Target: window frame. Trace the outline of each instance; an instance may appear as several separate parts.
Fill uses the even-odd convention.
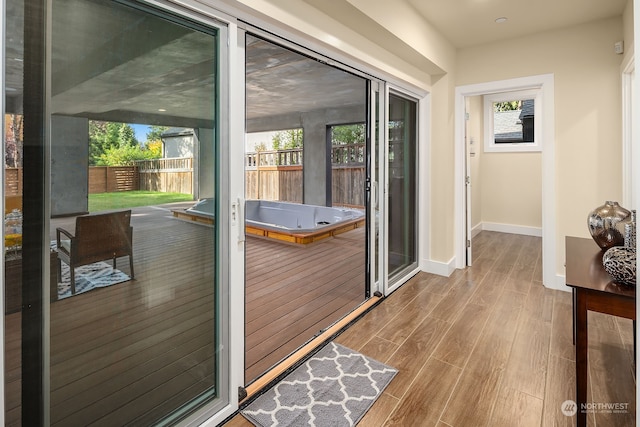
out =
[[[534,87],[521,90],[494,93],[483,96],[484,134],[484,152],[542,152],[542,134],[541,130],[543,125],[542,104],[542,89],[538,87]],[[493,104],[499,102],[518,100],[525,100],[528,99],[534,99],[534,142],[522,142],[500,143],[495,143],[494,117]]]

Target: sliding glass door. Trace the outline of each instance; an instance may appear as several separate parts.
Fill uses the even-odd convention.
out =
[[[246,34],[246,160],[245,165],[246,229],[245,382],[249,384],[291,353],[363,303],[367,297],[367,178],[368,80],[257,35]]]
[[[5,164],[5,176],[11,176],[15,187],[5,187],[5,216],[11,219],[5,230],[5,394],[5,420],[8,425],[147,425],[171,423],[193,416],[202,421],[229,402],[228,333],[228,237],[219,230],[230,225],[228,210],[219,208],[229,200],[223,188],[226,121],[228,116],[220,107],[228,97],[225,65],[227,61],[227,26],[185,11],[163,10],[136,2],[100,0],[57,0],[50,2],[7,0],[6,69],[5,80],[5,122],[11,123],[12,162]],[[206,201],[205,208],[191,216],[180,216],[198,200]]]

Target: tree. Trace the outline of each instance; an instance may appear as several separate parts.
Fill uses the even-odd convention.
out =
[[[162,126],[152,125],[147,133],[146,132],[147,143],[149,142],[162,141],[161,134],[170,128],[167,126]]]
[[[255,152],[259,152],[266,151],[267,150],[266,145],[264,142],[260,142],[254,146],[254,150]]]
[[[133,129],[130,125],[123,123],[98,121],[90,120],[89,123],[89,165],[95,165],[100,164],[101,157],[111,149],[122,147],[131,147],[138,146],[138,142],[135,137],[135,133]]]
[[[364,124],[353,124],[351,125],[341,125],[332,127],[332,132],[331,136],[332,140],[332,145],[350,144],[365,143],[365,128]]]
[[[519,101],[510,101],[498,102],[494,103],[494,112],[511,111],[516,110],[520,110],[521,108],[521,101],[517,100]]]
[[[135,132],[133,128],[127,124],[123,123],[119,125],[118,134],[118,143],[120,147],[134,147],[139,145],[139,144],[135,136]]]
[[[132,146],[112,147],[102,154],[98,160],[97,165],[104,166],[126,166],[133,165],[136,161],[153,159],[161,157],[161,143],[151,143],[145,148],[143,148],[138,145]]]
[[[291,129],[287,130],[279,131],[274,134],[272,138],[272,145],[274,150],[288,149],[301,148],[303,144],[303,129],[299,128],[295,129]]]
[[[162,156],[162,149],[163,143],[159,140],[157,141],[147,141],[144,150],[148,152],[149,159],[150,158],[161,158]]]

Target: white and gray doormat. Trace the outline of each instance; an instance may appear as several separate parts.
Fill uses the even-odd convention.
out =
[[[241,413],[256,426],[266,427],[277,426],[355,426],[398,372],[397,370],[343,346],[330,342],[315,355],[288,375],[275,386],[248,405]]]

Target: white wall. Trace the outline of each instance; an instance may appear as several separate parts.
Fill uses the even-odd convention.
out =
[[[625,9],[623,13],[622,19],[623,25],[623,36],[622,40],[624,41],[624,54],[625,60],[629,57],[633,56],[634,48],[634,15],[633,17],[634,11],[633,0],[629,0]]]
[[[426,165],[421,165],[422,171],[430,174],[430,186],[429,190],[430,200],[428,205],[430,222],[427,226],[427,232],[420,237],[429,239],[429,252],[431,264],[445,264],[451,268],[455,261],[454,228],[455,223],[454,212],[454,167],[455,153],[454,138],[455,78],[451,73],[440,77],[433,85],[431,94],[432,110],[430,132],[430,162]],[[442,269],[430,268],[431,271],[442,271]]]
[[[523,227],[530,230],[532,234],[537,235],[535,229],[539,230],[542,226],[542,157],[540,152],[522,152],[520,153],[483,153],[482,158],[481,185],[482,221],[486,226],[491,225],[499,231],[511,231],[510,226]]]

